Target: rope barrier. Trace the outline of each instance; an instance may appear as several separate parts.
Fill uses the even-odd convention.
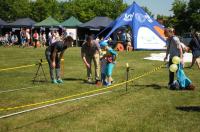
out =
[[[18,115],[24,113],[29,112],[40,109],[56,105],[61,104],[68,102],[76,101],[79,100],[92,97],[108,93],[112,92],[110,91],[106,91],[108,92],[103,92],[95,94],[90,95],[77,98],[66,100],[55,103],[50,104],[34,108],[21,111],[5,115],[1,116],[0,115],[0,119],[10,117],[16,115]]]
[[[38,65],[38,63],[35,64],[25,65],[14,67],[8,68],[0,69],[0,73],[2,71],[6,71],[18,69],[24,68],[31,67]],[[42,62],[38,62],[42,64],[47,64],[49,62],[45,61],[41,63]],[[61,59],[61,61],[64,61],[64,59]]]
[[[52,99],[54,100],[49,100],[41,102],[29,104],[19,106],[4,108],[0,108],[0,111],[6,111],[18,109],[23,108],[34,106],[41,105],[49,103],[53,103],[54,102],[63,100],[71,98],[80,96],[90,94],[97,92],[99,92],[105,90],[110,90],[112,88],[117,88],[115,87],[120,86],[129,82],[131,82],[141,78],[148,75],[153,73],[157,71],[163,67],[164,65],[164,64],[162,65],[158,67],[157,67],[151,71],[145,73],[141,75],[130,80],[126,81],[113,85],[111,85],[111,86],[99,89],[97,89],[85,92],[72,95],[63,97],[62,98]]]
[[[39,64],[32,64],[30,65],[24,65],[16,67],[8,68],[0,69],[0,73],[2,71],[6,71],[18,69],[24,68],[31,67],[38,65]],[[42,64],[47,64],[47,62],[43,62]]]

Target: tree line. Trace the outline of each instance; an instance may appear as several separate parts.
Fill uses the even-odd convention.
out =
[[[188,2],[184,0],[174,0],[173,5],[172,3],[172,7],[171,11],[175,14],[172,16],[163,16],[159,15],[156,17],[160,18],[159,17],[164,19],[164,25],[170,27],[172,27],[176,29],[176,33],[178,34],[182,34],[182,33],[191,31],[191,29],[197,29],[195,30],[200,31],[200,0],[189,0],[189,2]]]
[[[129,6],[121,0],[68,0],[64,1],[58,0],[0,0],[0,18],[6,21],[13,21],[19,18],[29,17],[38,22],[39,22],[50,16],[54,18],[59,21],[63,21],[70,17],[70,16],[74,16],[80,20],[80,21],[85,22],[90,20],[96,16],[106,16],[115,19]],[[200,30],[200,0],[189,0],[189,2],[182,0],[174,0],[171,11],[175,14],[173,16],[169,16],[157,15],[157,18],[161,18],[164,19],[164,25],[173,27],[180,33],[188,31],[191,27]],[[155,16],[151,12],[146,6],[142,8],[152,16]]]

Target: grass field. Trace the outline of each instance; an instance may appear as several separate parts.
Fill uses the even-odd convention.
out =
[[[185,69],[186,73],[196,87],[195,91],[172,91],[167,89],[168,75],[167,69],[163,67],[159,70],[149,75],[129,83],[128,90],[127,92],[124,85],[118,86],[111,89],[104,90],[100,92],[108,91],[112,92],[93,97],[65,103],[34,111],[21,114],[6,118],[0,119],[0,132],[12,131],[29,132],[36,131],[55,132],[53,131],[78,132],[91,132],[95,131],[100,132],[116,132],[121,131],[125,132],[130,131],[130,132],[137,131],[154,132],[158,131],[163,132],[200,132],[200,82],[199,75],[200,72],[196,66],[191,69]],[[31,83],[37,69],[36,66],[26,68],[4,71],[0,71],[0,109],[26,105],[56,99],[103,88],[104,87],[98,87],[84,82],[86,78],[86,70],[80,56],[80,48],[72,48],[67,50],[64,56],[65,60],[64,75],[63,79],[64,83],[59,85],[55,85],[50,83],[38,82],[34,84]],[[126,76],[126,63],[129,63],[130,67],[134,69],[130,71],[130,78],[133,78],[143,74],[163,64],[164,62],[144,60],[143,58],[148,56],[153,52],[158,53],[161,51],[137,51],[133,52],[120,52],[118,56],[117,63],[113,75],[116,84],[124,81]],[[29,48],[19,48],[15,47],[9,48],[0,47],[0,69],[24,65],[34,64],[38,62],[40,58],[45,59],[44,54],[44,48],[35,49]],[[31,106],[33,107],[28,107],[5,111],[0,111],[0,116],[36,107],[38,106]],[[48,65],[43,65],[49,81],[48,69]],[[20,89],[21,90],[11,91],[8,90]],[[44,80],[41,76],[40,80]]]

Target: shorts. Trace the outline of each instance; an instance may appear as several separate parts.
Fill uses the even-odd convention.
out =
[[[191,53],[194,55],[192,56],[196,58],[200,57],[200,50],[195,50]]]

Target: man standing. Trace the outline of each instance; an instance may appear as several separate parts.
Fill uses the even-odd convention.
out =
[[[100,63],[99,65],[100,57],[100,47],[97,41],[93,40],[92,36],[88,36],[86,39],[86,41],[83,45],[81,49],[81,56],[85,65],[86,65],[87,71],[88,82],[91,83],[92,81],[92,68],[91,70],[92,60],[93,60],[95,68],[95,78],[96,82],[100,80],[99,78],[100,70]]]
[[[181,60],[181,64],[183,65],[183,53],[180,40],[179,39],[179,38],[174,35],[174,33],[173,29],[169,28],[166,28],[164,32],[164,33],[167,38],[168,44],[165,59],[164,57],[164,61],[166,61],[168,57],[169,54],[169,66],[174,63],[172,63],[172,58],[175,56],[179,56]],[[168,87],[171,89],[173,89],[174,76],[174,72],[171,72],[169,69],[169,80]]]

